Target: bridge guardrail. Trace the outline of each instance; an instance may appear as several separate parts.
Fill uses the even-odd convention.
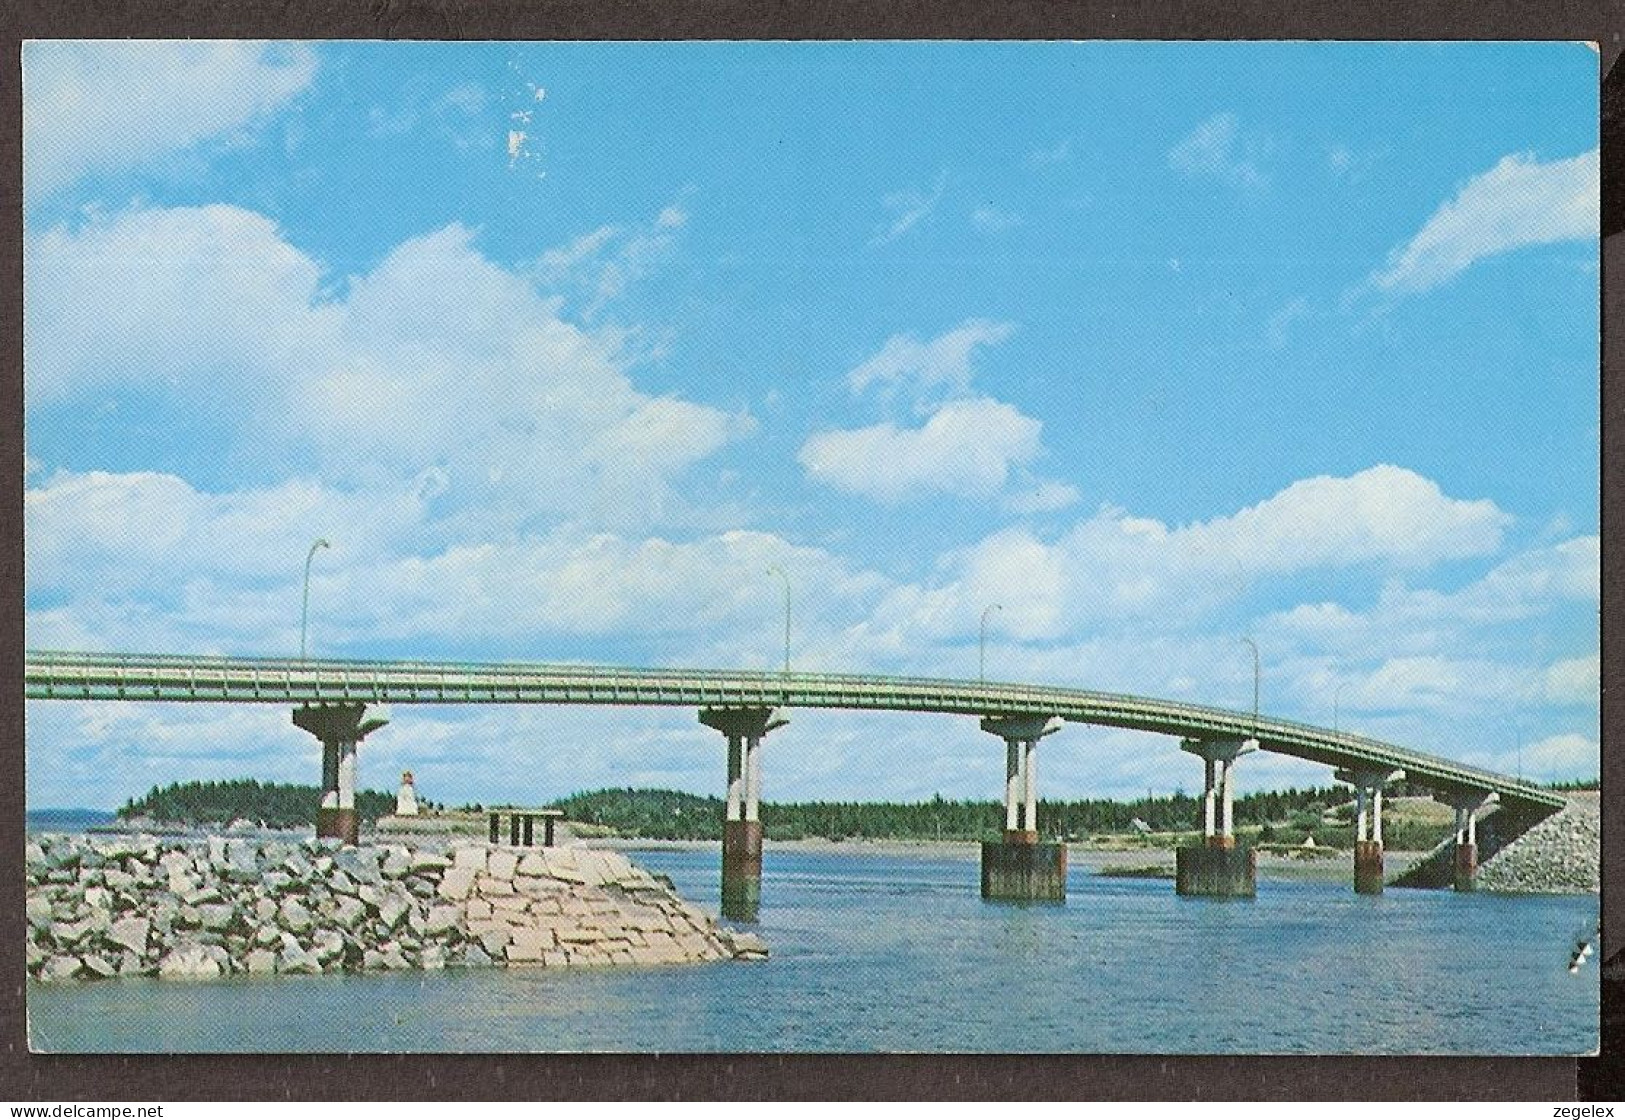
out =
[[[315,659],[29,651],[25,658],[25,696],[46,699],[73,692],[73,698],[100,698],[97,689],[112,689],[111,698],[271,701],[304,701],[328,698],[389,700],[396,702],[533,702],[686,705],[756,703],[977,714],[1041,711],[1077,721],[1173,734],[1255,735],[1270,749],[1336,765],[1380,764],[1406,770],[1418,779],[1488,789],[1549,808],[1563,804],[1561,795],[1499,774],[1363,736],[1288,720],[1181,701],[1045,685],[857,674],[727,670],[656,669],[564,663],[505,662],[479,663],[365,659]],[[185,696],[164,696],[164,687],[184,688]]]

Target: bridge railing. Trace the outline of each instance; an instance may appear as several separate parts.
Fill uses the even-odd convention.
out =
[[[157,687],[160,677],[203,698],[224,698],[241,688],[257,699],[263,693],[370,698],[383,692],[409,691],[420,702],[435,694],[449,702],[474,698],[499,699],[496,693],[515,700],[549,690],[579,691],[582,702],[661,703],[777,703],[989,714],[1022,710],[1175,734],[1206,731],[1222,734],[1255,734],[1272,748],[1344,764],[1343,752],[1430,778],[1502,791],[1546,805],[1562,804],[1558,795],[1504,775],[1349,732],[1196,703],[1058,686],[848,673],[634,668],[563,662],[466,662],[324,658],[320,659],[30,651],[26,655],[26,682],[44,685],[59,670],[77,686],[104,685],[121,691],[149,670],[154,678],[145,687]]]

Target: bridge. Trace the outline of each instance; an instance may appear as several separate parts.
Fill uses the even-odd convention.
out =
[[[801,708],[918,712],[972,716],[1006,744],[1005,836],[983,847],[983,893],[992,898],[1063,898],[1066,847],[1038,842],[1036,744],[1071,722],[1171,735],[1205,763],[1203,845],[1180,849],[1177,888],[1187,894],[1250,895],[1256,887],[1256,854],[1235,844],[1231,810],[1233,768],[1247,752],[1266,750],[1327,765],[1356,791],[1355,889],[1372,894],[1382,890],[1382,788],[1400,777],[1429,788],[1456,811],[1458,889],[1469,889],[1476,864],[1475,821],[1490,803],[1535,820],[1564,806],[1563,796],[1521,780],[1353,733],[1182,701],[1050,686],[871,675],[634,668],[564,664],[260,658],[27,651],[24,692],[27,699],[294,704],[294,722],[324,743],[323,805],[318,812],[318,832],[356,840],[354,797],[356,744],[388,721],[385,704],[528,704],[684,707],[698,709],[701,722],[721,732],[728,741],[728,791],[724,843],[724,910],[754,911],[760,876],[760,745],[767,733],[785,724],[784,710]]]

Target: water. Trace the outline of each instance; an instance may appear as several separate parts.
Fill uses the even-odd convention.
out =
[[[1178,899],[1166,880],[1107,879],[1073,867],[1065,906],[989,905],[978,899],[976,862],[951,855],[881,855],[768,850],[759,929],[774,953],[769,962],[581,972],[507,970],[234,979],[192,983],[133,980],[28,987],[32,1047],[69,1052],[140,1051],[896,1051],[1577,1054],[1598,1045],[1598,970],[1566,971],[1573,935],[1596,919],[1597,900],[1589,897],[1519,897],[1392,890],[1379,898],[1356,897],[1348,883],[1262,879],[1256,902]],[[637,852],[636,862],[671,876],[684,896],[714,905],[718,892],[718,854],[708,851]]]

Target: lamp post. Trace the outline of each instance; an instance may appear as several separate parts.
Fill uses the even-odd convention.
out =
[[[988,620],[991,612],[1002,609],[1002,605],[994,603],[985,607],[981,615],[980,624],[979,649],[979,682],[985,684],[985,658]]]
[[[1259,697],[1260,665],[1258,645],[1250,636],[1243,636],[1239,640],[1249,646],[1252,652],[1254,672],[1253,686],[1253,713],[1254,735],[1256,739],[1259,715]]]
[[[774,564],[767,569],[768,574],[776,574],[783,581],[785,600],[784,655],[784,672],[787,677],[790,670],[791,607],[791,590],[789,578],[782,568]]]
[[[311,565],[316,551],[323,548],[330,548],[329,542],[324,538],[317,538],[310,547],[305,564],[304,575],[301,626],[300,659],[305,661],[307,654],[308,608]]]

